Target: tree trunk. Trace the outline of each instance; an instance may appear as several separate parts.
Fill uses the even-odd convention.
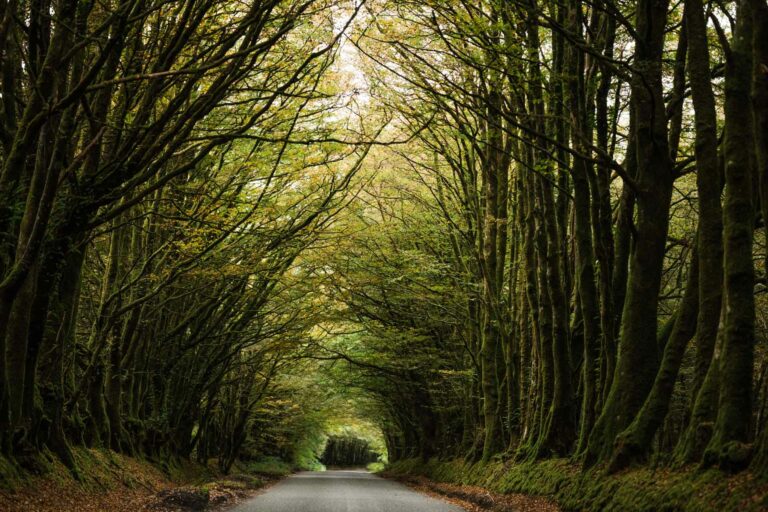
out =
[[[726,121],[724,149],[725,159],[724,248],[724,294],[725,308],[723,345],[720,363],[720,390],[717,415],[712,438],[705,452],[703,461],[705,465],[717,463],[723,470],[741,470],[749,463],[752,409],[752,388],[755,328],[754,279],[752,248],[754,226],[753,185],[754,140],[751,95],[752,77],[752,9],[749,0],[739,0],[737,11],[737,23],[730,54],[726,61],[725,108]]]
[[[622,322],[618,362],[608,399],[590,436],[585,463],[590,464],[610,458],[615,437],[627,427],[642,406],[654,382],[659,363],[659,357],[656,342],[658,299],[663,268],[673,181],[673,164],[670,157],[664,108],[662,78],[662,61],[668,2],[664,1],[639,0],[636,11],[637,15],[636,29],[641,38],[636,41],[635,69],[632,86],[632,105],[636,121],[637,193],[637,239],[630,258],[630,269]]]

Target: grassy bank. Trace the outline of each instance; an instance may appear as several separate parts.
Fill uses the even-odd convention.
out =
[[[461,461],[431,461],[423,464],[420,460],[407,460],[390,465],[387,470],[394,475],[418,475],[443,483],[479,486],[499,494],[520,493],[545,496],[555,501],[565,510],[633,512],[689,511],[694,512],[727,512],[732,511],[747,512],[768,510],[768,483],[759,481],[749,473],[730,476],[717,470],[698,471],[694,469],[678,470],[640,468],[607,477],[599,468],[582,472],[580,467],[564,459],[537,462],[472,464]]]
[[[54,457],[42,455],[35,460],[34,467],[21,468],[4,459],[0,459],[0,510],[9,512],[22,511],[56,512],[61,511],[131,511],[153,508],[166,511],[211,510],[246,497],[253,490],[291,473],[294,469],[291,465],[277,459],[267,459],[255,462],[235,464],[230,475],[220,475],[211,467],[184,460],[154,461],[129,457],[106,450],[75,448],[74,454],[79,470],[79,480]]]

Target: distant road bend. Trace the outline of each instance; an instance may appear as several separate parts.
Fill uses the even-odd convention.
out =
[[[303,472],[290,477],[271,488],[263,494],[251,499],[235,508],[230,512],[463,512],[461,508],[418,493],[398,483],[381,478],[364,471],[343,470],[320,472]]]

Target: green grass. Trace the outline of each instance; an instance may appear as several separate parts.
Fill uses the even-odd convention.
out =
[[[381,472],[385,470],[386,466],[384,463],[380,462],[375,462],[367,465],[367,470],[373,473],[377,473]]]
[[[290,474],[294,471],[294,467],[290,464],[280,459],[274,458],[266,458],[256,461],[252,461],[245,464],[245,469],[248,473],[255,474],[259,474],[278,477],[286,476]]]
[[[387,470],[395,474],[422,475],[439,482],[480,486],[497,493],[520,493],[550,497],[567,510],[596,510],[622,512],[651,512],[674,511],[697,512],[755,512],[768,509],[768,483],[758,480],[750,472],[731,476],[716,470],[699,471],[693,468],[676,471],[665,469],[638,468],[607,477],[600,468],[582,472],[579,466],[564,459],[557,459],[538,462],[471,464],[460,461],[422,463],[418,460],[407,460],[390,465]]]
[[[23,473],[19,469],[19,468],[6,458],[0,455],[0,489],[11,490],[19,487],[24,484],[25,480]]]

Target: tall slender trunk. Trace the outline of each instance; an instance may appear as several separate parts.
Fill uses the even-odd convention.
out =
[[[753,31],[753,49],[754,53],[752,95],[755,129],[757,176],[759,180],[761,208],[766,240],[768,240],[768,224],[766,224],[768,217],[768,2],[764,0],[753,0],[752,4],[754,24]],[[764,424],[757,440],[752,466],[756,472],[765,472],[768,468],[768,429]],[[768,268],[768,250],[766,252],[764,268]]]
[[[690,395],[693,407],[697,407],[698,397],[712,360],[718,333],[723,291],[722,207],[720,201],[722,186],[722,175],[718,155],[716,105],[711,83],[710,56],[704,7],[701,0],[686,0],[685,8],[686,26],[689,42],[689,61],[688,68],[696,127],[695,151],[697,168],[697,186],[699,198],[699,247],[707,249],[699,251],[699,270],[700,274],[699,303],[695,340],[696,345],[693,377]],[[702,396],[696,414],[692,415],[680,440],[678,449],[683,459],[697,459],[703,446],[702,439],[706,435],[702,429],[702,424],[711,421],[710,414],[704,412],[711,409],[705,403],[712,394],[707,390]]]
[[[718,463],[722,469],[741,470],[749,463],[752,413],[752,388],[755,330],[754,275],[752,249],[754,225],[753,180],[755,152],[751,96],[752,76],[752,29],[753,25],[751,0],[739,0],[737,10],[737,23],[730,54],[726,63],[725,102],[725,130],[724,153],[725,157],[724,246],[724,296],[725,306],[723,347],[720,363],[720,388],[717,417],[712,438],[704,454],[703,462],[707,464]]]
[[[549,295],[552,319],[551,323],[552,381],[552,396],[541,442],[541,449],[548,453],[563,456],[571,452],[576,435],[576,414],[574,393],[570,383],[572,379],[569,354],[569,340],[567,302],[563,288],[560,270],[563,256],[563,247],[559,244],[554,212],[555,208],[551,183],[545,179],[538,179],[542,206],[542,217],[545,224],[541,229],[546,233],[546,284]]]
[[[484,314],[481,353],[482,369],[483,411],[485,431],[482,459],[486,461],[502,448],[500,427],[499,404],[498,359],[501,343],[502,326],[501,297],[501,283],[498,278],[503,272],[504,261],[499,254],[499,227],[506,229],[506,225],[500,226],[499,220],[501,207],[507,208],[502,199],[501,186],[508,185],[501,175],[508,171],[502,168],[507,164],[503,154],[502,118],[501,114],[502,100],[499,92],[494,89],[489,92],[488,103],[487,137],[486,150],[483,160],[483,185],[485,204],[483,235],[482,269]],[[502,217],[506,221],[506,210]],[[498,86],[493,82],[492,87]]]
[[[635,41],[636,49],[631,102],[636,118],[635,145],[638,162],[637,177],[637,237],[630,259],[630,269],[620,337],[619,357],[610,392],[590,437],[585,462],[590,464],[610,458],[615,437],[627,427],[642,406],[653,384],[659,364],[659,356],[656,344],[657,326],[657,309],[665,251],[674,172],[669,150],[663,98],[662,73],[662,62],[668,3],[664,1],[639,0],[636,11],[636,28],[639,39]]]

